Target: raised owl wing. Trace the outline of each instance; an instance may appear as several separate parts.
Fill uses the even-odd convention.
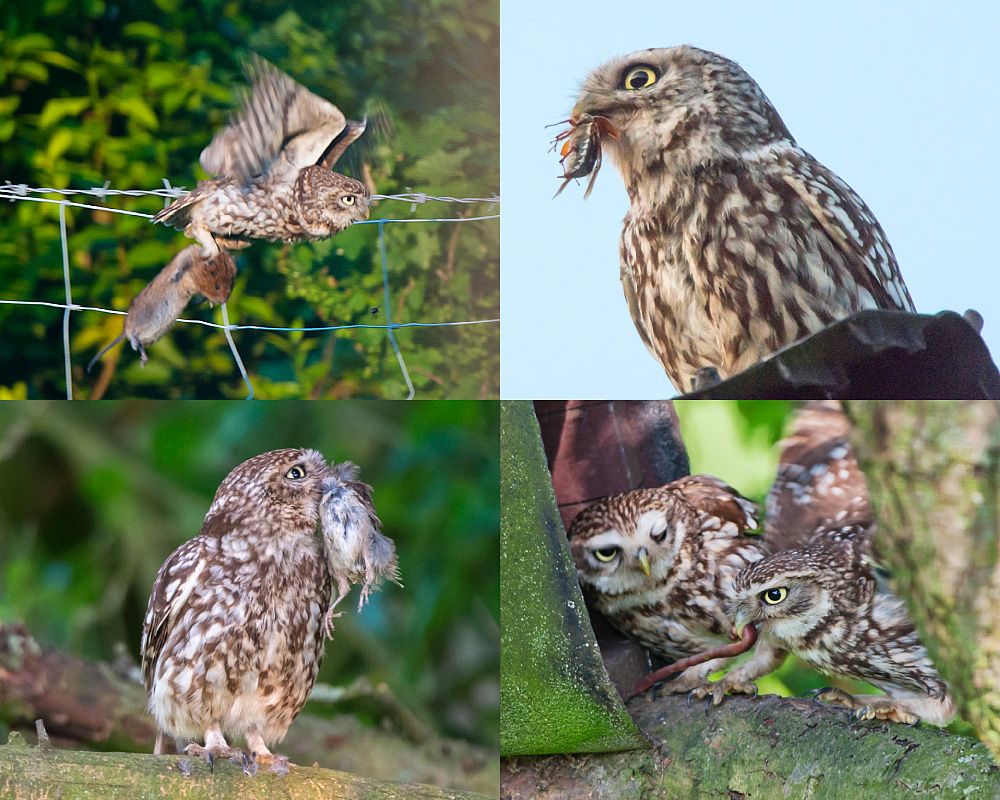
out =
[[[798,147],[783,150],[776,161],[781,180],[794,191],[847,261],[859,289],[870,293],[878,308],[914,311],[914,305],[900,274],[893,251],[879,223],[862,199],[838,176]]]
[[[144,685],[148,694],[152,689],[155,667],[160,654],[177,618],[183,611],[191,594],[197,586],[201,572],[207,568],[203,550],[204,541],[200,538],[195,538],[180,546],[163,564],[154,582],[146,615],[144,620],[141,644],[141,669]]]
[[[765,540],[771,552],[803,547],[822,532],[857,526],[870,532],[863,542],[866,547],[873,532],[874,516],[869,497],[866,479],[858,464],[849,439],[849,423],[838,401],[811,401],[795,415],[789,435],[782,442],[777,476],[765,501]]]
[[[314,94],[266,61],[255,56],[245,67],[252,91],[242,97],[240,110],[233,117],[229,125],[220,130],[201,154],[200,161],[205,170],[214,175],[229,177],[243,184],[266,175],[269,180],[293,182],[302,168],[317,164],[332,167],[347,146],[364,131],[364,123],[348,122],[342,112],[330,102]]]
[[[681,492],[685,501],[709,518],[718,518],[722,530],[726,531],[726,522],[736,527],[730,530],[733,536],[758,528],[757,516],[758,510],[755,504],[718,478],[706,475],[693,475],[675,481],[671,485]],[[702,527],[707,529],[712,526],[703,521]]]

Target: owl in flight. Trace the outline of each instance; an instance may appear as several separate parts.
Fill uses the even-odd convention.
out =
[[[621,279],[631,315],[642,340],[680,392],[699,387],[698,370],[716,370],[722,378],[736,374],[782,347],[863,309],[915,310],[887,238],[869,208],[845,182],[800,147],[756,82],[732,60],[689,46],[640,51],[605,63],[587,77],[569,120],[573,128],[562,134],[564,178],[596,177],[604,146],[621,174],[630,199],[620,242]]]
[[[112,347],[127,337],[146,362],[144,347],[154,343],[172,326],[191,297],[206,283],[213,291],[200,292],[213,303],[227,301],[236,267],[227,250],[246,248],[254,238],[277,242],[327,239],[369,215],[369,191],[363,183],[331,170],[342,154],[366,129],[365,122],[349,121],[334,104],[315,95],[264,60],[254,57],[245,68],[253,88],[244,95],[241,108],[203,151],[199,160],[206,171],[217,176],[205,181],[154,216],[153,221],[171,225],[197,240],[201,248],[196,254],[184,249],[131,304],[123,333],[93,358],[87,371]],[[220,282],[215,276],[229,276]]]
[[[349,145],[365,131],[365,123],[348,121],[338,107],[312,93],[264,60],[255,57],[246,67],[253,88],[230,124],[218,132],[199,158],[204,169],[217,177],[206,180],[154,216],[152,220],[173,226],[201,243],[203,258],[213,257],[221,246],[236,250],[248,245],[251,238],[272,241],[293,241],[325,239],[368,217],[369,192],[361,182],[333,172],[332,167]]]

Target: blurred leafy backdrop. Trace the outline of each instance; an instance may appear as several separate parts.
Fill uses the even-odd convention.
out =
[[[436,195],[488,197],[499,190],[499,0],[352,0],[345,2],[202,0],[43,0],[0,4],[0,180],[37,187],[160,189],[164,179],[191,188],[205,175],[196,160],[235,102],[234,88],[243,84],[240,61],[255,51],[358,120],[373,100],[388,110],[397,132],[350,172],[369,171],[380,194],[414,190]],[[329,241],[292,245],[260,243],[235,255],[240,271],[228,306],[232,323],[292,327],[385,322],[376,225],[358,225]],[[385,227],[393,321],[440,322],[499,317],[499,220],[462,223],[389,224]],[[84,373],[86,361],[123,330],[121,316],[79,311],[72,316],[73,377],[77,396],[242,397],[245,391],[221,330],[180,323],[151,350],[150,364],[141,369],[135,353],[117,350],[107,356],[106,372]],[[233,334],[260,397],[401,397],[407,390],[384,330],[352,330],[314,334],[240,331]],[[141,289],[190,239],[143,218],[68,207],[66,213],[74,301],[82,305],[124,310]],[[499,325],[485,324],[447,328],[405,329],[395,332],[419,397],[485,398],[498,396]],[[12,202],[0,204],[0,298],[64,302],[62,255],[57,204]],[[64,397],[65,389],[59,309],[0,304],[0,397]],[[430,203],[412,209],[406,203],[383,201],[372,218],[480,216],[488,207]],[[153,213],[163,206],[159,198],[109,198],[114,207]],[[205,304],[182,315],[222,322]]]
[[[159,566],[176,547],[196,534],[219,484],[233,467],[255,454],[285,447],[317,448],[329,459],[354,461],[371,485],[384,532],[396,542],[404,588],[386,584],[359,615],[356,611],[357,590],[352,592],[327,649],[319,681],[344,686],[358,676],[387,682],[398,698],[440,733],[497,748],[499,736],[499,420],[497,403],[356,401],[257,403],[170,403],[135,400],[111,403],[17,402],[0,404],[0,624],[23,620],[38,639],[84,657],[111,661],[117,641],[137,655],[148,595]]]

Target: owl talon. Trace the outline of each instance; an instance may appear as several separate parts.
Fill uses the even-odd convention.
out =
[[[696,694],[699,690],[696,688],[690,691],[687,695],[686,702],[689,709],[691,708],[691,700],[692,696]]]

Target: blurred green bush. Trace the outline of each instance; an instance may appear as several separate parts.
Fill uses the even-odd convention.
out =
[[[0,10],[0,179],[35,187],[157,189],[168,181],[191,188],[205,175],[197,164],[200,151],[226,119],[243,79],[240,60],[256,51],[358,120],[373,101],[389,111],[397,136],[354,159],[365,158],[380,194],[415,190],[446,196],[489,196],[499,191],[499,0],[370,0],[349,2],[177,0],[44,0],[34,3],[5,3]],[[232,323],[280,327],[385,323],[376,225],[360,225],[326,242],[289,245],[260,243],[235,255],[240,271],[228,306]],[[390,224],[385,229],[394,322],[436,322],[499,317],[499,223],[489,222]],[[407,390],[384,330],[352,330],[317,334],[242,331],[234,334],[259,397],[401,397]],[[66,211],[73,300],[81,305],[122,310],[189,239],[143,218],[68,207]],[[141,369],[135,354],[116,351],[108,396],[242,397],[245,391],[221,330],[181,324],[152,349],[150,364]],[[499,325],[408,329],[396,332],[419,397],[473,398],[498,396]],[[6,299],[64,302],[58,205],[31,202],[0,203],[0,296]],[[0,397],[65,397],[60,310],[0,304]],[[120,316],[80,311],[72,316],[73,377],[77,395],[89,396],[99,378],[84,372],[86,361],[123,329]],[[372,216],[394,218],[480,216],[487,207],[431,203],[416,207],[385,200]],[[108,205],[149,214],[163,206],[157,197],[115,198]],[[188,309],[185,316],[222,321],[206,307]]]
[[[37,638],[82,656],[110,661],[116,642],[125,642],[130,653],[137,654],[148,596],[157,571],[171,551],[196,534],[218,486],[232,468],[253,455],[284,447],[318,448],[328,459],[354,461],[370,484],[385,533],[396,541],[404,589],[388,584],[357,614],[355,590],[328,646],[319,680],[342,686],[360,675],[387,682],[400,699],[440,732],[496,748],[499,738],[499,420],[497,403],[340,401],[299,403],[165,402],[74,403],[56,401],[0,403],[0,624],[22,619]]]

